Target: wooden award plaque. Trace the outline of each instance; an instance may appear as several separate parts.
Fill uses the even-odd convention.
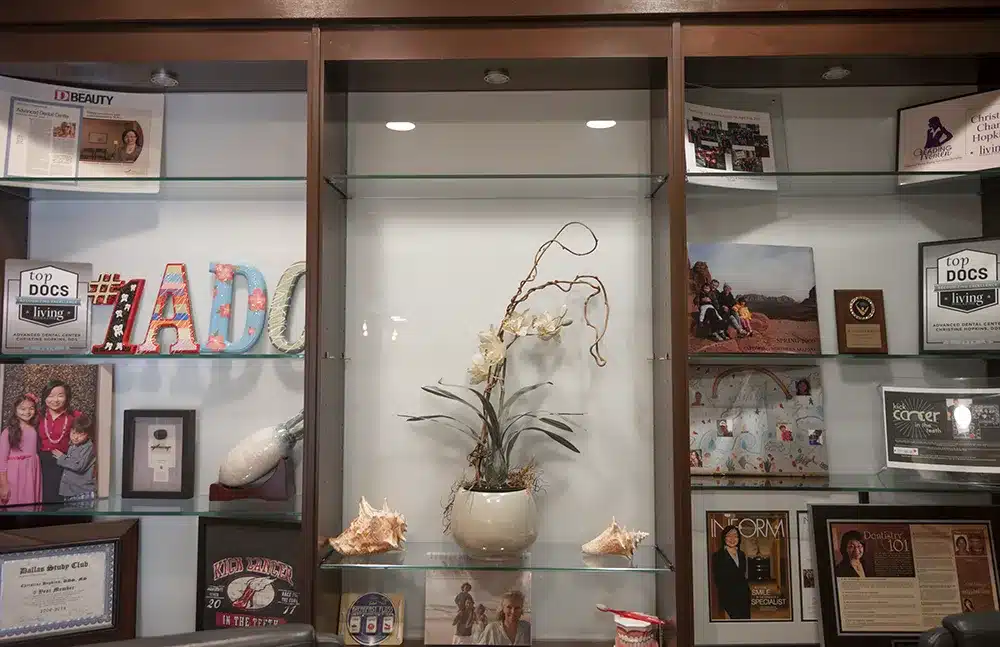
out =
[[[883,292],[879,290],[835,290],[834,294],[839,353],[856,354],[888,354],[887,337]]]

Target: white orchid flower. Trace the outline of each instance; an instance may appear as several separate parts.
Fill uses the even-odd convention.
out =
[[[546,311],[541,315],[535,317],[532,325],[534,333],[543,340],[552,340],[559,341],[561,328],[571,324],[573,321],[565,319],[568,308],[564,305],[558,314],[554,315]]]
[[[522,337],[531,333],[535,316],[528,314],[527,310],[520,312],[513,312],[504,320],[501,329],[517,337]]]
[[[471,384],[479,384],[487,380],[489,376],[491,367],[486,361],[482,354],[478,354],[473,357],[472,366],[468,369],[469,379]]]
[[[494,366],[504,361],[506,357],[506,348],[504,343],[499,337],[497,332],[492,325],[488,331],[483,331],[479,333],[479,352],[489,366]]]

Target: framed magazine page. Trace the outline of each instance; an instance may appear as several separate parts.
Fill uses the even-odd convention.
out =
[[[1000,514],[990,506],[811,505],[809,509],[816,555],[816,578],[820,593],[824,642],[826,646],[891,647],[902,640],[915,640],[922,632],[940,625],[942,617],[963,612],[999,610],[997,566],[997,526]]]

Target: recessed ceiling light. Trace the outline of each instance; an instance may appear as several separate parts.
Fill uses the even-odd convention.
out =
[[[415,124],[411,122],[403,121],[398,122],[387,122],[386,127],[391,130],[399,132],[403,132],[410,131],[415,129]]]
[[[489,84],[494,85],[502,85],[508,83],[510,80],[510,75],[507,69],[503,68],[498,68],[494,69],[489,69],[484,72],[484,81]]]
[[[616,120],[591,120],[586,122],[586,127],[593,129],[608,129],[616,126]]]
[[[161,68],[152,72],[149,80],[151,84],[161,87],[168,88],[176,87],[180,83],[175,73],[172,73],[163,68]]]
[[[834,81],[841,80],[847,77],[851,74],[851,70],[847,67],[839,65],[835,65],[828,68],[822,75],[823,80]]]

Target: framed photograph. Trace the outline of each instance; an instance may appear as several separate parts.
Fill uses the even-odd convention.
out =
[[[10,364],[0,366],[0,390],[2,394],[2,430],[0,434],[0,465],[6,473],[6,479],[0,479],[0,506],[28,506],[59,503],[79,504],[109,495],[112,424],[112,367],[103,365],[59,364]]]
[[[200,517],[199,534],[196,630],[275,625],[309,622],[306,609],[301,603],[297,585],[303,578],[312,577],[301,569],[300,524],[296,522],[268,521]]]
[[[13,530],[0,533],[0,645],[30,645],[34,647],[60,647],[125,640],[135,638],[138,560],[138,520],[72,524]]]
[[[916,640],[920,633],[939,625],[942,617],[967,611],[998,610],[997,546],[996,527],[1000,514],[991,506],[810,505],[809,510],[815,545],[815,573],[820,595],[825,646],[890,647],[902,640]]]
[[[93,144],[98,144],[102,145],[107,144],[108,140],[108,136],[107,132],[98,132],[92,131],[88,133],[88,143]]]
[[[195,431],[195,410],[125,410],[124,415],[124,452],[122,497],[127,498],[165,498],[190,499],[194,496]]]
[[[709,593],[709,622],[789,622],[793,620],[791,577],[789,514],[783,511],[707,512],[707,540]]]
[[[813,250],[809,247],[724,243],[688,244],[688,353],[722,354],[820,354],[820,328],[818,316]]]
[[[965,353],[978,354],[1000,350],[1000,247],[1000,238],[976,238],[919,243],[919,253],[920,349],[920,353]]]
[[[429,645],[474,644],[485,645],[530,645],[532,641],[530,601],[531,573],[526,571],[427,571],[425,579],[425,629],[424,644]]]

